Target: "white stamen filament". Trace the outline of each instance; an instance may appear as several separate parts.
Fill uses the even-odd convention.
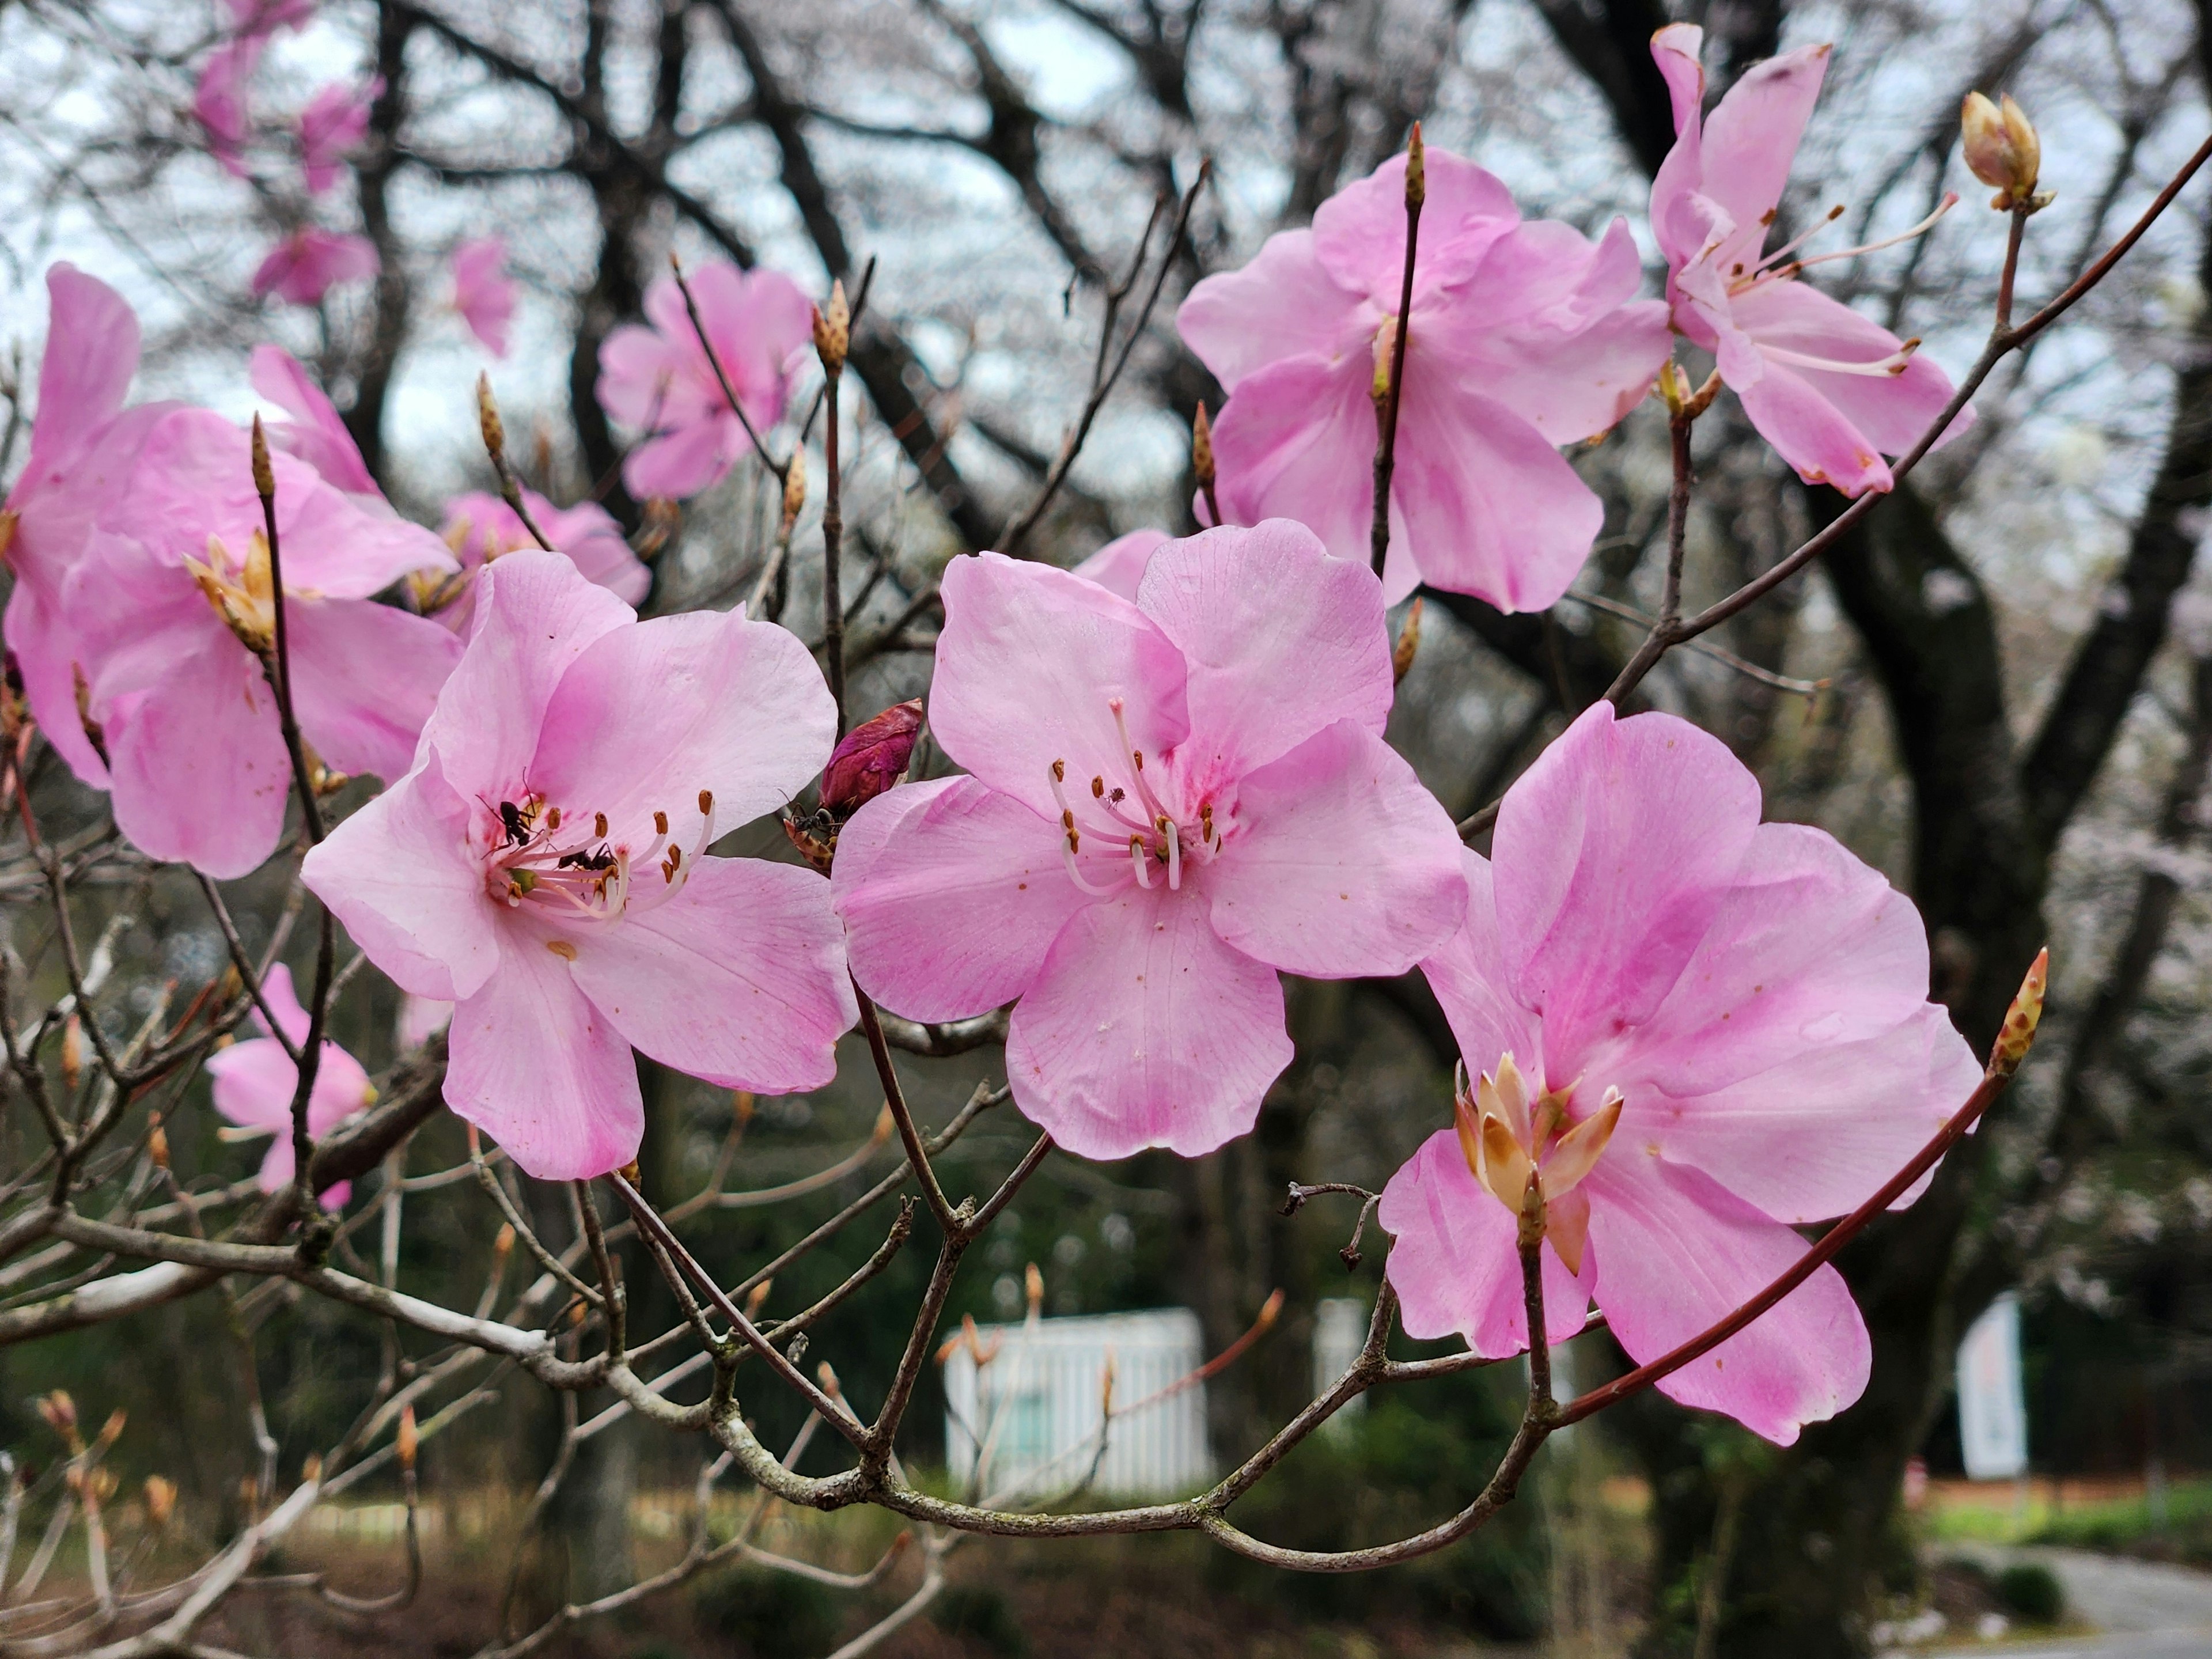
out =
[[[1114,887],[1093,884],[1084,876],[1076,864],[1074,835],[1072,831],[1061,836],[1060,848],[1066,871],[1071,880],[1083,891],[1098,896],[1109,896],[1116,890]]]
[[[1155,821],[1165,815],[1164,809],[1153,793],[1145,775],[1142,752],[1132,743],[1126,722],[1123,700],[1117,697],[1109,701],[1123,750],[1132,763],[1133,775],[1138,797],[1150,818]]]
[[[1149,890],[1152,885],[1149,874],[1149,856],[1141,837],[1133,836],[1130,837],[1129,844],[1135,876],[1140,887]]]
[[[1170,890],[1179,890],[1182,872],[1178,829],[1174,819],[1164,815],[1158,822],[1166,839],[1168,850],[1168,884]]]
[[[1758,345],[1759,354],[1770,361],[1793,367],[1820,372],[1863,376],[1893,376],[1902,374],[1921,342],[1917,338],[1905,342],[1898,351],[1867,362],[1850,362],[1817,356],[1762,343]]]
[[[1814,265],[1881,251],[1926,234],[1959,201],[1956,192],[1948,192],[1937,208],[1922,221],[1891,237],[1794,261],[1778,267],[1774,261],[1833,221],[1834,213],[1820,226],[1762,259],[1752,275],[1733,281],[1729,291],[1732,298],[1771,281],[1786,280]]]

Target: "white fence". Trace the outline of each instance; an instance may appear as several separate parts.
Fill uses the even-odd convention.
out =
[[[1179,1495],[1203,1486],[1211,1479],[1202,1382],[1162,1395],[1193,1373],[1203,1361],[1199,1321],[1188,1309],[1170,1309],[981,1328],[977,1338],[988,1362],[979,1366],[965,1343],[956,1347],[944,1367],[948,1465],[956,1483],[972,1483],[981,1455],[983,1496],[1001,1503],[1047,1499],[1080,1482],[1097,1462],[1090,1490],[1131,1498]],[[1104,1421],[1105,1377],[1111,1364],[1114,1417]]]

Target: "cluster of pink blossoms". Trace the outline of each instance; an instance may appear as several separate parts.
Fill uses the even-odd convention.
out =
[[[602,509],[523,498],[555,553],[498,497],[456,498],[442,539],[392,514],[330,402],[280,350],[255,353],[253,386],[291,418],[273,433],[281,593],[240,428],[202,410],[127,404],[137,324],[101,283],[59,265],[30,463],[7,503],[15,582],[5,626],[38,724],[142,848],[223,877],[250,871],[278,845],[290,781],[269,684],[282,605],[300,726],[319,763],[390,783],[306,856],[302,877],[420,1013],[451,1011],[447,1101],[540,1178],[588,1178],[632,1161],[644,1131],[633,1050],[717,1085],[776,1093],[826,1085],[864,993],[907,1018],[945,1022],[1010,1006],[1006,1065],[1017,1107],[1078,1156],[1207,1152],[1247,1132],[1291,1056],[1281,977],[1428,976],[1462,1051],[1455,1110],[1390,1182],[1380,1206],[1407,1331],[1503,1356],[1527,1346],[1516,1219],[1534,1181],[1544,1196],[1543,1314],[1550,1340],[1573,1335],[1595,1303],[1632,1358],[1651,1360],[1735,1309],[1808,1249],[1795,1229],[1862,1203],[1971,1092],[1980,1069],[1928,992],[1927,945],[1912,905],[1822,831],[1762,822],[1757,782],[1719,742],[1677,718],[1593,707],[1510,788],[1484,860],[1383,738],[1395,684],[1386,605],[1425,581],[1519,610],[1550,605],[1586,558],[1601,514],[1558,447],[1604,432],[1644,395],[1678,334],[1711,353],[1751,418],[1805,477],[1877,489],[1951,392],[1911,348],[1797,281],[1804,263],[1762,248],[1826,57],[1800,51],[1754,70],[1704,120],[1694,28],[1656,37],[1680,135],[1652,195],[1668,298],[1643,301],[1632,240],[1522,219],[1502,184],[1462,159],[1431,150],[1382,576],[1367,566],[1377,382],[1397,329],[1405,162],[1390,163],[1184,302],[1182,332],[1231,392],[1213,433],[1225,525],[1184,540],[1140,530],[1070,572],[984,552],[951,562],[927,723],[960,775],[899,783],[923,710],[903,704],[833,750],[838,715],[812,654],[789,632],[734,611],[638,620],[651,576]],[[1783,1442],[1864,1388],[1869,1338],[1841,1278],[1825,1266],[1771,1313],[1659,1386]],[[602,349],[600,398],[641,436],[624,475],[638,495],[696,495],[727,472],[748,443],[675,284]],[[809,306],[788,277],[720,266],[695,275],[700,326],[757,429],[781,418],[809,331]],[[214,1057],[216,1106],[241,1130],[274,1133],[264,1185],[290,1180],[295,1066],[274,1031]],[[831,873],[710,853],[720,832],[791,805],[817,777],[839,826]],[[497,350],[513,306],[495,238],[457,259],[458,305]],[[374,1097],[358,1062],[326,1043],[307,1127],[319,1136]],[[336,98],[302,125],[310,186],[360,131]],[[308,1022],[281,969],[264,988],[276,1030],[296,1049]],[[240,43],[304,15],[291,3],[244,11]],[[211,134],[228,118],[220,85],[202,88]],[[402,583],[413,611],[373,597]]]

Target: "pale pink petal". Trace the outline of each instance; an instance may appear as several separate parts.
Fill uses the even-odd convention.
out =
[[[1278,975],[1219,941],[1197,894],[1130,890],[1072,917],[1047,955],[1037,980],[1014,1009],[1005,1054],[1016,1105],[1067,1151],[1085,1158],[1112,1160],[1160,1146],[1188,1157],[1209,1152],[1251,1129],[1267,1088],[1293,1059]]]
[[[1232,778],[1285,754],[1338,720],[1351,720],[1376,733],[1383,729],[1395,694],[1391,647],[1380,583],[1364,564],[1330,557],[1310,530],[1288,520],[1270,520],[1251,528],[1225,527],[1167,544],[1152,556],[1136,600],[1187,660],[1190,737],[1176,751],[1181,775]]]
[[[1781,457],[1808,483],[1829,483],[1847,495],[1855,497],[1869,490],[1887,491],[1893,486],[1893,474],[1870,440],[1838,407],[1795,370],[1769,362],[1754,384],[1731,383],[1753,426]]]
[[[1392,492],[1394,544],[1401,534],[1421,580],[1448,591],[1472,594],[1507,612],[1546,610],[1566,591],[1586,560],[1603,522],[1603,505],[1538,429],[1500,404],[1474,391],[1431,358],[1409,351],[1402,393]]]
[[[1073,574],[1100,585],[1121,598],[1134,602],[1139,585],[1153,552],[1173,538],[1164,531],[1147,529],[1133,532],[1110,541],[1096,553],[1074,567]]]
[[[256,270],[250,287],[258,297],[274,293],[290,304],[309,306],[319,303],[330,289],[341,284],[366,280],[377,275],[381,264],[374,244],[364,236],[309,228],[296,232],[270,250]]]
[[[383,91],[384,82],[380,76],[361,89],[343,82],[330,82],[312,97],[298,118],[304,180],[311,195],[320,195],[337,184],[345,174],[345,155],[361,143],[368,127],[372,105]]]
[[[945,753],[985,782],[1054,819],[1060,815],[1050,781],[1053,763],[1062,760],[1072,786],[1094,775],[1121,776],[1131,769],[1110,704],[1120,698],[1131,742],[1154,757],[1188,736],[1184,661],[1164,633],[1136,606],[1068,572],[988,552],[951,561],[940,580],[946,617],[929,699],[930,726]]]
[[[733,464],[744,441],[734,421],[726,416],[709,416],[662,436],[651,437],[631,450],[623,463],[624,484],[634,496],[682,499],[698,494],[720,481]]]
[[[610,331],[600,348],[597,397],[611,417],[633,428],[658,428],[668,422],[678,379],[683,374],[682,359],[673,345],[653,330],[633,324],[619,326]],[[686,398],[696,396],[687,383],[683,391]]]
[[[1982,1079],[1983,1068],[1941,1007],[1923,1005],[1894,1030],[1863,1040],[1809,1047],[1760,1073],[1698,1097],[1676,1098],[1655,1089],[1630,1090],[1613,1145],[1656,1148],[1670,1163],[1698,1169],[1767,1216],[1792,1224],[1827,1219],[1854,1209],[1899,1170],[1966,1102]],[[1893,1207],[1902,1207],[1917,1196],[1917,1184]]]
[[[1516,1000],[1544,1017],[1547,1075],[1555,1087],[1573,1081],[1590,1046],[1649,1017],[1673,986],[1723,904],[1759,821],[1758,782],[1717,739],[1674,716],[1653,712],[1620,720],[1602,698],[1542,754],[1505,795],[1492,845],[1498,918]]]
[[[1445,1014],[1470,1073],[1495,1073],[1498,1058],[1510,1052],[1530,1076],[1545,1076],[1541,1021],[1516,1000],[1507,975],[1490,862],[1470,850],[1462,854],[1462,866],[1468,893],[1464,922],[1459,930],[1420,965]]]
[[[46,273],[50,301],[50,322],[39,379],[39,395],[26,473],[56,465],[82,448],[121,411],[138,362],[142,331],[133,310],[110,286],[66,262],[58,262]]]
[[[1314,249],[1320,262],[1340,284],[1370,299],[1385,313],[1395,315],[1402,290],[1406,226],[1405,189],[1407,156],[1401,152],[1384,161],[1370,176],[1337,191],[1314,215]],[[1431,146],[1425,150],[1426,187],[1417,250],[1416,301],[1428,291],[1463,279],[1497,239],[1510,231],[1519,220],[1519,211],[1504,185],[1481,167],[1447,150]]]
[[[280,1185],[289,1181],[292,1170],[289,1152],[290,1103],[297,1084],[297,1071],[282,1045],[272,1038],[262,1037],[236,1042],[210,1055],[204,1066],[212,1080],[211,1098],[216,1109],[226,1121],[243,1127],[276,1133],[286,1143],[286,1157]]]
[[[896,788],[867,803],[841,830],[833,873],[833,902],[846,927],[853,972],[869,995],[905,1018],[933,1021],[967,1018],[1012,1001],[1033,983],[1054,939],[1075,912],[1093,901],[1070,880],[1062,866],[1060,829],[1018,800],[960,776]]]
[[[395,1029],[395,1042],[402,1054],[411,1054],[423,1046],[430,1038],[448,1027],[454,1005],[448,1001],[404,993]]]
[[[249,379],[255,391],[289,415],[291,421],[268,428],[270,443],[307,462],[327,482],[347,494],[382,496],[350,432],[325,392],[300,363],[281,347],[265,344],[255,348],[250,360]]]
[[[237,30],[246,36],[265,36],[281,27],[302,28],[312,20],[316,11],[316,0],[228,0],[228,6]]]
[[[1799,824],[1760,824],[1754,832],[1709,927],[1662,1002],[1621,1040],[1619,1060],[1589,1059],[1632,1099],[1644,1082],[1676,1098],[1710,1093],[1811,1050],[1881,1036],[1912,1017],[1927,1000],[1929,963],[1925,931],[1912,902],[1825,832]]]
[[[176,658],[149,690],[118,698],[106,722],[111,763],[111,800],[118,827],[137,847],[157,860],[185,862],[218,880],[243,877],[273,854],[282,833],[292,776],[273,702],[259,665],[210,611],[207,631],[196,648]]]
[[[307,477],[304,488],[294,485],[278,468],[276,499],[285,585],[295,595],[307,590],[334,599],[368,599],[415,570],[457,568],[442,540],[425,527],[399,518],[380,498],[343,495],[301,466]]]
[[[1747,227],[1761,222],[1778,205],[1807,122],[1820,90],[1831,49],[1826,44],[1796,49],[1756,64],[1740,76],[1704,124],[1701,143],[1702,192],[1719,205],[1737,225]]]
[[[539,1180],[584,1180],[620,1168],[635,1158],[643,1138],[643,1108],[631,1046],[576,985],[565,960],[548,948],[551,938],[525,921],[500,928],[501,962],[477,992],[458,1001],[450,1027],[450,1060],[443,1091],[449,1107],[497,1141],[524,1172]]]
[[[1476,1355],[1503,1358],[1528,1347],[1528,1319],[1517,1245],[1517,1218],[1470,1173],[1454,1130],[1433,1133],[1393,1176],[1383,1192],[1376,1219],[1395,1238],[1386,1265],[1387,1278],[1401,1301],[1401,1323],[1409,1337],[1431,1340],[1459,1334]],[[1542,1260],[1546,1338],[1554,1346],[1580,1333],[1588,1313],[1590,1281],[1595,1278],[1595,1251],[1586,1252],[1580,1283],[1551,1249],[1545,1249]]]
[[[248,131],[247,87],[265,45],[265,36],[249,32],[220,46],[210,55],[197,82],[192,112],[206,133],[209,151],[227,171],[243,179],[247,172],[240,153]]]
[[[1892,359],[1901,347],[1896,336],[1876,322],[1803,283],[1794,280],[1764,283],[1735,298],[1733,319],[1759,348],[1777,347],[1813,357],[1848,363],[1868,363]],[[1923,353],[1915,353],[1900,373],[1870,375],[1828,373],[1792,365],[1790,369],[1826,400],[1879,453],[1895,455],[1911,448],[1938,418],[1955,390],[1948,376]],[[1940,441],[1947,444],[1972,426],[1974,416],[1970,407],[1952,421]]]
[[[302,881],[331,910],[374,963],[409,994],[451,1002],[474,994],[498,966],[499,954],[492,903],[487,894],[484,872],[468,843],[472,804],[450,787],[433,751],[419,769],[366,804],[308,853],[302,865]]]
[[[15,654],[23,676],[27,702],[44,736],[82,782],[97,790],[109,787],[108,769],[84,730],[76,703],[75,665],[78,659],[70,623],[40,586],[19,577],[8,599],[3,619],[7,648]]]
[[[505,275],[506,248],[503,238],[493,235],[464,241],[456,247],[453,258],[455,307],[476,337],[498,358],[507,355],[509,325],[516,306],[517,285]]]
[[[1369,392],[1372,367],[1363,355],[1333,361],[1316,356],[1283,359],[1249,375],[1222,410],[1212,428],[1219,495],[1227,520],[1239,525],[1279,517],[1303,523],[1338,558],[1358,562],[1367,560],[1373,501],[1372,458],[1376,441],[1376,424]]]
[[[689,848],[702,792],[709,792],[715,823],[732,828],[789,803],[819,771],[836,741],[836,710],[819,669],[804,643],[782,627],[747,620],[741,610],[665,617],[612,630],[591,643],[566,670],[548,704],[531,776],[532,784],[568,813],[605,812],[617,827],[643,823],[659,811],[677,827],[670,836]],[[557,558],[543,553],[512,556],[495,568],[501,582],[516,558]],[[581,574],[562,558],[572,584],[585,586]]]
[[[337,770],[397,781],[411,766],[419,735],[461,653],[460,641],[435,622],[368,600],[331,599],[319,601],[287,600],[294,706],[303,733],[325,763]]]
[[[1527,222],[1494,245],[1476,272],[1438,307],[1437,325],[1422,335],[1427,360],[1443,362],[1531,424],[1553,445],[1581,441],[1607,431],[1642,400],[1673,345],[1666,306],[1659,301],[1633,301],[1642,275],[1639,257],[1626,220],[1616,218],[1601,242],[1591,244],[1571,226],[1550,221]]]
[[[262,999],[276,1018],[276,1029],[295,1046],[306,1042],[311,1018],[299,1000],[289,966],[280,962],[274,963],[262,977]],[[250,1017],[256,1027],[267,1030],[268,1026],[257,1007]]]
[[[836,1075],[836,1042],[858,1019],[842,932],[830,907],[830,882],[811,870],[752,859],[702,859],[675,898],[644,909],[635,898],[621,921],[609,928],[570,932],[574,981],[631,1044],[665,1065],[719,1085],[773,1094],[824,1086]]]
[[[1656,1358],[1718,1322],[1792,1265],[1809,1247],[1798,1235],[1750,1207],[1695,1170],[1677,1168],[1618,1137],[1585,1180],[1590,1207],[1589,1237],[1596,1258],[1595,1298],[1621,1348],[1639,1364]],[[1741,1333],[1658,1383],[1659,1391],[1686,1405],[1722,1412],[1778,1444],[1793,1443],[1802,1424],[1830,1418],[1859,1398],[1868,1379],[1872,1353],[1866,1328],[1839,1273],[1825,1264],[1779,1305]]]
[[[1283,970],[1317,978],[1395,975],[1444,945],[1462,922],[1467,884],[1461,866],[1461,843],[1449,816],[1420,783],[1409,765],[1374,732],[1347,720],[1329,727],[1284,757],[1243,777],[1220,856],[1201,874],[1214,928],[1232,948]]]
[[[1276,234],[1267,239],[1254,258],[1240,270],[1208,276],[1193,288],[1177,312],[1176,327],[1186,344],[1231,394],[1248,376],[1285,357],[1315,355],[1332,361],[1347,353],[1364,356],[1376,321],[1362,309],[1361,298],[1329,276],[1315,252],[1313,231],[1302,228]]]
[[[444,773],[464,794],[512,789],[523,783],[538,745],[545,709],[566,670],[596,639],[634,620],[634,613],[611,593],[581,579],[573,564],[560,555],[524,550],[502,558],[480,575],[476,628],[424,731],[425,739],[441,754]]]

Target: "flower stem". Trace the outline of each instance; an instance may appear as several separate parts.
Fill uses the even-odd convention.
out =
[[[1384,568],[1389,538],[1389,499],[1395,465],[1395,447],[1416,265],[1419,224],[1425,199],[1424,151],[1419,122],[1414,124],[1409,143],[1405,204],[1407,220],[1401,289],[1392,349],[1388,389],[1378,404],[1378,443],[1373,466],[1373,516],[1370,538],[1372,568],[1379,579]]]

